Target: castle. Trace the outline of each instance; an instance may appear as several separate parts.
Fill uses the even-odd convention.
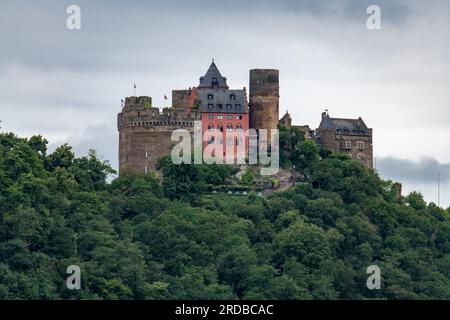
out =
[[[172,107],[160,109],[152,106],[152,98],[147,96],[135,97],[127,97],[118,116],[119,146],[119,171],[121,175],[129,171],[146,173],[155,169],[156,162],[160,157],[170,154],[173,146],[171,139],[172,132],[177,129],[186,129],[193,134],[195,121],[201,121],[203,134],[208,129],[216,129],[219,134],[208,138],[203,145],[218,143],[224,145],[224,149],[238,147],[249,142],[244,140],[227,138],[227,131],[244,131],[248,129],[277,129],[279,124],[288,128],[293,127],[289,112],[279,121],[279,71],[272,69],[250,69],[249,99],[247,99],[247,91],[245,87],[241,89],[230,89],[227,84],[227,79],[223,77],[213,60],[204,77],[200,77],[199,85],[188,89],[172,90]],[[372,129],[368,128],[362,119],[345,119],[331,118],[327,113],[323,113],[321,122],[317,130],[311,130],[309,126],[296,126],[305,132],[307,139],[313,139],[324,148],[334,152],[342,152],[351,155],[353,159],[360,161],[369,168],[373,167]]]

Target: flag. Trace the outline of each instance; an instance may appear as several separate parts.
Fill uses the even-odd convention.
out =
[[[164,99],[167,100],[168,100],[168,99],[166,95],[164,95]]]
[[[134,82],[134,89],[136,89],[136,84]]]

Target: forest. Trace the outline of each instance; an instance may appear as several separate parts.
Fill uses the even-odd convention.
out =
[[[211,185],[223,185],[234,172],[233,168],[222,165],[174,165],[162,158],[158,165],[158,174],[129,174],[117,177],[110,164],[91,150],[87,156],[77,157],[69,144],[62,145],[51,153],[47,151],[48,141],[41,136],[21,138],[12,133],[0,133],[0,299],[288,299],[450,299],[450,210],[425,202],[420,192],[398,197],[393,181],[384,181],[377,174],[342,154],[332,154],[305,139],[300,131],[280,129],[281,165],[285,168],[295,167],[307,180],[281,192],[264,197],[254,192],[239,196],[222,192],[206,192]],[[66,285],[67,269],[72,264],[81,268],[81,290],[69,290]],[[366,285],[369,265],[378,265],[381,271],[381,290],[369,290]]]

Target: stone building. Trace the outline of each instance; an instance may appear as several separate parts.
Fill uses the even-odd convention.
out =
[[[348,154],[354,159],[359,161],[369,168],[373,168],[373,154],[372,133],[372,129],[368,128],[362,119],[363,118],[352,119],[331,118],[327,112],[323,112],[322,115],[322,119],[318,129],[315,131],[315,139],[317,143],[323,147],[323,148],[333,152],[340,152]]]
[[[192,108],[188,109],[180,108],[164,108],[161,113],[160,109],[152,107],[152,98],[143,96],[145,97],[129,97],[125,100],[122,111],[118,116],[119,146],[119,172],[121,175],[129,171],[133,171],[145,173],[155,168],[156,161],[162,156],[170,154],[172,148],[171,135],[174,130],[183,128],[193,132],[195,121],[200,119],[200,115],[199,111]]]
[[[292,125],[292,119],[289,113],[287,111],[286,114],[280,119],[279,124],[284,127],[288,129],[294,128],[298,128],[299,129],[305,133],[305,138],[308,139],[313,139],[314,137],[314,130],[311,130],[310,126],[308,125]]]

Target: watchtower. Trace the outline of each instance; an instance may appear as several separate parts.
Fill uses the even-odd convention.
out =
[[[271,69],[252,69],[250,72],[250,84],[249,88],[250,104],[250,127],[258,130],[261,129],[276,129],[279,121],[279,70]]]

